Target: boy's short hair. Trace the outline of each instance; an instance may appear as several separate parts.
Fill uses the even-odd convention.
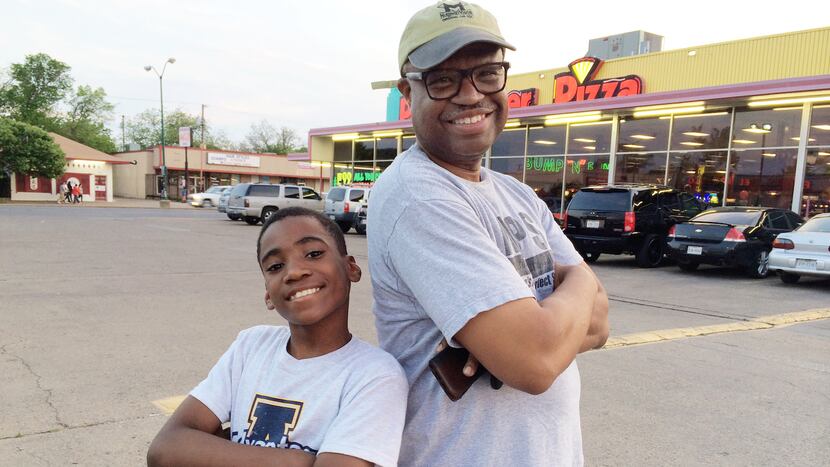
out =
[[[264,222],[259,234],[257,242],[257,262],[260,263],[261,245],[261,239],[269,227],[275,223],[291,217],[310,217],[318,221],[320,224],[335,241],[338,251],[344,256],[348,254],[344,235],[338,225],[333,221],[319,212],[300,207],[291,207],[278,210],[274,213]]]

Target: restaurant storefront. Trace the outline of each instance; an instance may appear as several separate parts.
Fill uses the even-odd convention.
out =
[[[603,61],[584,56],[564,68],[508,76],[510,115],[507,125],[482,162],[491,169],[510,175],[532,187],[554,212],[564,210],[572,194],[583,186],[601,184],[646,183],[673,186],[713,204],[788,207],[806,216],[830,211],[830,58],[830,28],[810,30]],[[397,115],[385,123],[315,129],[310,132],[310,154],[314,165],[332,167],[332,185],[374,181],[398,154],[414,144],[407,104],[401,100]]]

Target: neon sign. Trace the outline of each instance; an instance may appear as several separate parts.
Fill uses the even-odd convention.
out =
[[[536,105],[537,101],[538,90],[532,87],[531,89],[515,90],[510,91],[507,96],[508,104],[508,108],[518,108]]]
[[[573,61],[568,65],[569,71],[555,75],[554,81],[554,103],[562,103],[609,98],[640,94],[642,93],[643,86],[641,78],[635,75],[629,75],[624,77],[599,80],[593,80],[604,61],[594,57],[585,57]]]
[[[345,185],[351,185],[357,183],[372,183],[376,181],[380,175],[380,172],[359,172],[341,172],[336,174],[334,181],[334,186]]]
[[[531,170],[541,172],[559,173],[565,169],[567,164],[569,170],[574,174],[578,174],[587,171],[593,171],[597,169],[597,164],[593,161],[585,159],[568,159],[567,162],[562,157],[554,158],[530,157],[526,159],[526,170]],[[609,162],[603,162],[599,164],[599,169],[605,171],[609,170]]]

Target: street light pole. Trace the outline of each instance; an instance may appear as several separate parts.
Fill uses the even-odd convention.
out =
[[[160,97],[160,114],[161,126],[160,130],[161,162],[162,182],[161,199],[167,201],[168,199],[167,189],[168,185],[168,177],[166,163],[164,143],[164,127],[163,94],[163,77],[167,64],[173,64],[176,60],[171,57],[164,64],[164,65],[160,74],[153,65],[148,65],[144,67],[145,71],[152,71],[156,73],[159,79]]]

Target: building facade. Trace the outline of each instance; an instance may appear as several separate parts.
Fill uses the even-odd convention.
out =
[[[632,56],[605,61],[582,56],[565,67],[508,76],[507,88],[510,111],[507,126],[483,159],[487,167],[512,176],[531,186],[556,211],[564,211],[572,194],[583,186],[599,184],[650,183],[677,187],[715,205],[747,205],[787,207],[806,216],[830,210],[830,28],[824,28]],[[332,185],[374,181],[398,154],[415,143],[406,102],[392,91],[387,122],[312,129],[309,136],[311,163],[332,167]]]
[[[181,199],[185,191],[185,179],[189,193],[196,193],[215,185],[234,185],[240,183],[290,183],[308,186],[320,192],[326,191],[330,185],[330,169],[319,164],[312,165],[305,154],[277,155],[218,150],[165,146],[163,158],[160,146],[144,150],[118,153],[113,156],[126,164],[117,167],[114,172],[116,196],[141,199],[159,197],[162,189],[162,166],[166,164],[168,175],[168,198]]]
[[[114,194],[113,168],[127,163],[119,159],[80,143],[54,133],[48,133],[64,153],[66,158],[66,165],[64,174],[56,179],[15,173],[11,178],[11,201],[56,201],[60,189],[60,185],[69,181],[74,185],[80,186],[84,202],[112,202]]]

